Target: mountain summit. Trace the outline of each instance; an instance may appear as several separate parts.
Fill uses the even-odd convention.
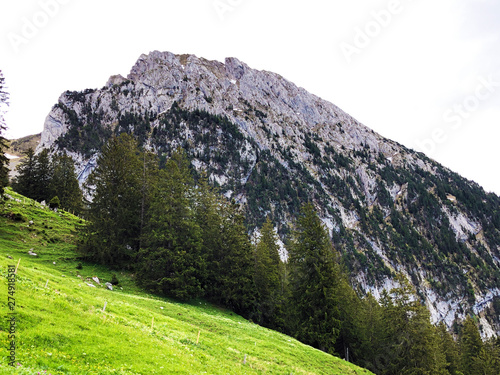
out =
[[[100,147],[114,134],[127,132],[135,135],[143,146],[156,151],[164,160],[178,145],[186,149],[195,173],[206,170],[223,194],[241,204],[247,215],[247,224],[250,231],[261,225],[267,216],[271,217],[281,237],[285,242],[301,203],[314,202],[350,272],[352,282],[376,297],[393,286],[396,273],[405,273],[429,308],[434,322],[444,321],[450,328],[454,321],[473,313],[479,316],[484,337],[500,333],[500,198],[426,157],[380,135],[363,125],[334,105],[302,89],[275,73],[255,70],[235,58],[227,58],[224,63],[196,57],[155,51],[140,57],[127,77],[112,76],[102,89],[63,93],[47,117],[39,147],[68,151],[77,161],[80,181],[84,181],[95,166]]]

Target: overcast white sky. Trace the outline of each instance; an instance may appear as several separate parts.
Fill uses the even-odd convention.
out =
[[[14,138],[41,132],[45,118],[63,91],[103,87],[110,75],[119,74],[126,76],[140,54],[155,50],[194,54],[201,57],[223,61],[225,57],[236,57],[253,68],[274,71],[311,92],[335,104],[372,129],[411,148],[422,151],[446,166],[479,183],[487,190],[500,194],[500,177],[498,170],[500,138],[500,2],[493,0],[300,0],[54,0],[0,0],[0,63],[11,97],[11,104],[6,118],[8,127],[7,137]]]

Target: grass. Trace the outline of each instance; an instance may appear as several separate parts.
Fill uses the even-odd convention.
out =
[[[75,228],[82,223],[80,219],[65,212],[56,213],[9,190],[12,199],[6,201],[0,221],[0,306],[2,318],[0,325],[0,374],[241,374],[370,374],[370,372],[305,345],[285,335],[260,327],[228,311],[201,301],[186,304],[144,293],[135,286],[132,273],[116,272],[120,283],[112,292],[102,285],[111,280],[113,271],[98,265],[82,263],[80,270],[74,244]],[[8,365],[7,335],[7,266],[16,263],[20,260],[16,281],[16,362],[20,363],[15,370]],[[100,285],[91,279],[96,276],[100,279]],[[30,250],[38,256],[27,255]]]

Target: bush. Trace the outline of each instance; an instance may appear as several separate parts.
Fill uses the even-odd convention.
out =
[[[49,207],[53,209],[58,208],[59,208],[60,204],[60,198],[59,200],[58,196],[56,196],[52,198],[49,203]]]

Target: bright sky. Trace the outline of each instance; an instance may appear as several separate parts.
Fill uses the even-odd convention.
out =
[[[236,57],[253,68],[273,71],[313,93],[335,104],[380,134],[426,154],[462,175],[479,183],[487,190],[500,194],[499,154],[500,88],[500,2],[493,0],[266,0],[30,0],[16,1],[0,0],[0,63],[11,97],[11,103],[6,118],[8,127],[7,138],[15,138],[41,132],[46,116],[63,91],[103,87],[110,75],[119,74],[126,76],[140,55],[155,50],[194,54],[201,57],[223,61],[225,57]]]

